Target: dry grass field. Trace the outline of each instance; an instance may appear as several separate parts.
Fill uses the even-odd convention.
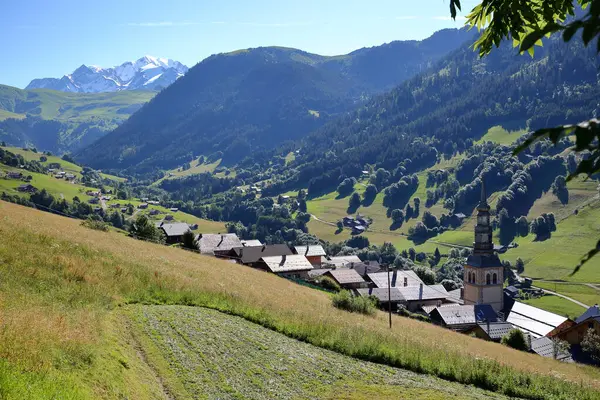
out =
[[[138,241],[113,232],[98,232],[81,226],[80,222],[8,203],[0,202],[0,356],[0,399],[21,399],[25,387],[31,398],[151,398],[161,392],[162,378],[153,374],[132,337],[122,305],[141,304],[202,306],[238,316],[290,337],[349,356],[427,374],[509,395],[528,398],[591,399],[600,397],[600,371],[594,368],[558,362],[459,334],[426,323],[395,316],[393,330],[387,329],[387,315],[380,313],[373,317],[347,313],[332,307],[330,297],[325,293],[301,286],[267,273],[172,248]]]

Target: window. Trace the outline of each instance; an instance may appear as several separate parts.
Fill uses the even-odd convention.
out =
[[[491,279],[489,272],[486,276],[486,285],[490,285],[490,277]]]
[[[472,283],[472,278],[470,270],[468,273],[468,277],[467,281],[470,283]]]
[[[492,280],[493,284],[497,284],[497,275],[498,274],[494,273],[493,274]]]

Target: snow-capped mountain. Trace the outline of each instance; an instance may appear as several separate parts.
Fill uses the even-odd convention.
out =
[[[127,62],[112,68],[105,68],[82,65],[72,73],[61,78],[49,78],[33,79],[25,89],[50,89],[68,92],[87,93],[110,92],[125,90],[159,90],[169,85],[188,71],[188,67],[176,61],[170,59],[145,56],[134,62]]]

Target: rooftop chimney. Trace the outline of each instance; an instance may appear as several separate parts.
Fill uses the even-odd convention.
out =
[[[464,299],[464,287],[463,287],[461,288],[460,289],[460,299]]]
[[[408,278],[406,277],[404,277],[403,282],[404,280],[403,284],[405,288],[406,287],[408,286]]]
[[[421,300],[423,295],[423,283],[421,283],[419,289],[419,300]]]
[[[309,252],[309,246],[307,245],[306,247],[305,256],[307,256]]]
[[[280,263],[280,266],[283,266],[285,264],[286,260],[286,255],[284,255],[283,254],[282,259]]]
[[[219,242],[216,247],[220,247],[220,246],[223,242],[225,237],[224,235],[221,235],[221,238]]]
[[[391,283],[391,287],[396,287],[397,271],[398,270],[394,270],[392,276]]]

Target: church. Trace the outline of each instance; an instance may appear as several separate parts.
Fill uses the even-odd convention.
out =
[[[493,234],[490,219],[490,207],[487,202],[487,200],[484,183],[482,181],[481,198],[477,208],[477,220],[475,228],[475,240],[473,246],[473,252],[468,258],[464,270],[463,283],[464,287],[463,298],[465,305],[475,305],[488,304],[497,312],[503,311],[504,305],[504,300],[503,287],[504,277],[502,264],[498,256],[494,251],[494,247],[492,239]]]

